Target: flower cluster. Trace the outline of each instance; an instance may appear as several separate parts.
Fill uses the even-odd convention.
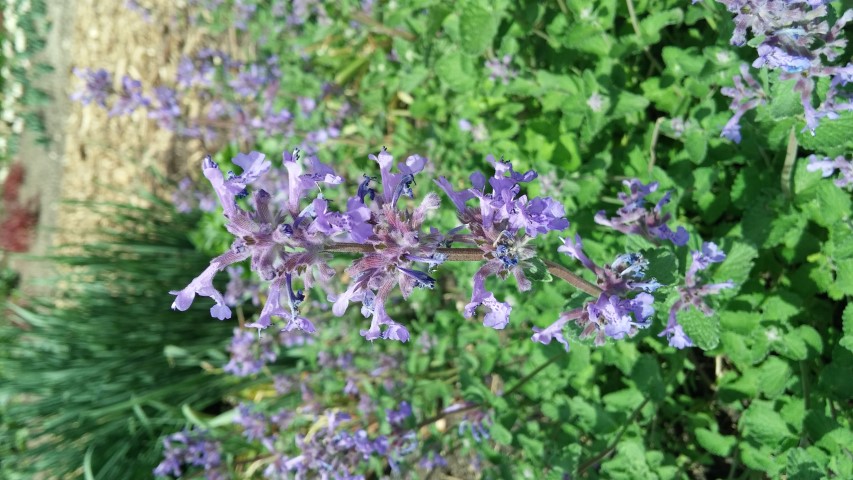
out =
[[[667,326],[658,336],[667,336],[670,346],[680,349],[693,345],[693,341],[687,336],[682,327],[677,321],[677,312],[694,307],[707,316],[713,315],[714,311],[705,303],[705,297],[715,294],[724,289],[734,287],[734,283],[730,281],[714,284],[700,284],[697,274],[706,269],[712,264],[722,262],[727,257],[714,243],[704,242],[700,251],[691,251],[692,263],[685,275],[684,285],[677,288],[677,292],[679,297],[670,309]]]
[[[164,450],[164,458],[154,471],[154,475],[160,477],[170,476],[179,477],[183,476],[183,467],[203,467],[206,478],[210,480],[228,479],[229,477],[221,459],[221,444],[208,438],[206,431],[191,430],[172,434],[163,440]]]
[[[519,73],[511,68],[512,56],[507,54],[499,59],[490,59],[485,62],[485,66],[489,71],[491,80],[500,81],[505,85],[507,85],[511,79],[517,76]]]
[[[334,93],[333,87],[326,85],[316,98],[300,97],[295,103],[296,113],[280,106],[279,99],[283,85],[279,59],[273,56],[259,62],[240,62],[222,51],[206,48],[198,51],[195,55],[183,57],[179,63],[174,87],[163,85],[154,86],[147,95],[140,80],[124,75],[119,88],[114,88],[112,75],[104,69],[75,69],[75,73],[84,83],[83,87],[72,94],[71,98],[85,105],[93,103],[109,111],[110,116],[127,116],[139,109],[146,111],[148,117],[156,121],[159,127],[187,138],[199,138],[207,142],[214,142],[223,137],[241,140],[253,145],[262,133],[267,136],[293,136],[296,128],[294,124],[298,114],[302,118],[309,118],[316,107],[318,101]],[[345,119],[352,113],[353,107],[344,100],[319,129],[304,132],[306,150],[313,151],[320,145],[339,136]],[[204,98],[202,110],[184,107],[187,98]]]
[[[494,275],[503,280],[510,274],[514,275],[520,291],[528,291],[532,285],[524,271],[536,254],[535,250],[528,245],[529,241],[540,235],[553,231],[561,231],[569,227],[562,204],[549,197],[538,197],[530,199],[525,195],[519,196],[522,184],[534,180],[538,175],[533,169],[522,174],[515,171],[509,162],[489,156],[486,161],[494,165],[495,175],[488,179],[479,171],[470,176],[472,187],[456,192],[446,177],[441,177],[435,182],[445,192],[457,209],[457,216],[470,233],[462,234],[452,230],[446,240],[469,244],[478,247],[485,262],[475,275],[472,299],[466,306],[464,312],[467,318],[471,318],[481,304],[490,310],[484,317],[484,325],[501,330],[507,326],[512,308],[508,303],[498,301],[485,287],[486,278]],[[477,199],[478,206],[468,206],[467,201]],[[486,183],[491,187],[487,193]]]
[[[834,159],[827,157],[820,158],[812,154],[809,158],[809,164],[805,167],[808,171],[812,172],[820,170],[823,177],[826,178],[830,176],[837,170],[840,175],[834,182],[839,188],[849,187],[853,186],[853,161],[847,159],[843,156],[839,156]]]
[[[665,240],[672,242],[675,246],[682,246],[687,243],[689,236],[687,231],[683,227],[679,227],[673,232],[667,224],[671,218],[671,214],[661,214],[662,207],[671,201],[671,192],[667,192],[650,211],[645,205],[646,197],[658,189],[659,183],[655,182],[645,185],[637,179],[624,180],[623,184],[629,188],[630,194],[619,193],[618,197],[623,204],[621,208],[617,210],[617,216],[608,219],[605,211],[599,211],[594,218],[596,223],[610,227],[623,233],[640,235],[652,241]]]
[[[278,356],[277,344],[284,346],[302,345],[313,342],[313,338],[305,336],[302,332],[282,332],[277,336],[256,336],[251,332],[235,327],[231,343],[228,348],[230,359],[222,369],[226,372],[239,377],[243,377],[258,373],[266,364],[274,362]]]
[[[740,46],[745,44],[747,31],[751,31],[753,36],[762,39],[757,47],[758,57],[751,65],[756,68],[765,67],[780,71],[780,80],[796,79],[794,90],[800,94],[805,113],[806,129],[814,133],[821,118],[837,119],[839,112],[853,109],[853,98],[841,89],[853,79],[853,64],[838,66],[830,65],[843,53],[847,42],[843,35],[844,26],[853,18],[853,10],[847,10],[830,26],[827,20],[828,11],[825,0],[803,0],[797,1],[775,0],[717,0],[725,5],[729,11],[735,14],[735,27],[731,40],[732,44]],[[758,103],[741,102],[736,106],[736,114],[723,131],[723,136],[737,142],[741,138],[736,132],[737,123],[744,111],[754,107]],[[812,96],[815,89],[815,79],[827,76],[830,86],[821,104],[816,109],[812,102]]]
[[[384,458],[394,470],[401,459],[411,453],[418,446],[413,434],[399,436],[371,435],[364,429],[348,429],[354,420],[350,414],[333,409],[326,410],[316,416],[316,420],[306,434],[296,435],[294,443],[298,453],[286,454],[281,451],[290,445],[292,440],[279,435],[279,431],[288,427],[294,422],[295,417],[285,410],[269,417],[259,413],[252,413],[246,406],[241,406],[237,422],[243,429],[247,439],[260,441],[273,457],[264,471],[264,476],[268,478],[338,478],[357,479],[365,477],[355,474],[372,457]]]
[[[740,68],[741,74],[733,78],[734,87],[723,87],[720,93],[733,99],[729,108],[735,112],[723,128],[721,136],[726,138],[736,143],[740,143],[742,139],[740,121],[743,116],[749,111],[767,102],[767,96],[759,83],[752,77],[746,64],[742,64]]]
[[[557,250],[581,262],[584,267],[595,273],[601,293],[598,297],[585,303],[581,308],[562,313],[557,320],[543,330],[535,326],[532,340],[548,345],[554,338],[568,350],[570,345],[562,332],[569,322],[573,322],[580,328],[579,339],[594,338],[595,345],[603,345],[607,337],[617,341],[635,335],[639,330],[649,327],[655,310],[653,304],[654,298],[650,293],[662,286],[653,278],[645,279],[645,272],[649,262],[639,253],[620,254],[611,264],[601,267],[594,263],[584,252],[580,236],[576,235],[574,240],[566,238]]]

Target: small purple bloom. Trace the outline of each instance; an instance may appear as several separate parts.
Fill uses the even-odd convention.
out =
[[[74,68],[74,74],[84,82],[84,89],[75,92],[71,95],[71,99],[79,102],[85,106],[93,102],[102,107],[106,108],[106,100],[109,94],[112,93],[112,78],[110,73],[103,69],[94,70],[92,69],[82,69]]]
[[[853,161],[847,159],[843,156],[839,156],[834,159],[827,157],[820,158],[814,155],[808,157],[809,163],[806,167],[807,171],[811,172],[820,171],[823,178],[829,177],[837,170],[840,175],[834,182],[839,188],[843,188],[853,186]]]

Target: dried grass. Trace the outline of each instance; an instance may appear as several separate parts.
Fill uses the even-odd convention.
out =
[[[145,190],[162,197],[169,194],[151,173],[152,169],[172,179],[179,179],[195,168],[203,153],[198,142],[177,141],[173,134],[162,130],[140,110],[129,117],[110,118],[103,109],[73,103],[70,108],[65,139],[62,181],[62,199],[67,200],[127,202],[134,205],[145,205],[140,193]],[[202,28],[189,25],[186,6],[172,0],[150,0],[145,4],[154,14],[151,22],[138,13],[126,9],[123,0],[76,0],[72,44],[73,65],[82,68],[104,68],[114,73],[115,88],[125,74],[141,80],[143,85],[172,84],[181,56],[192,52],[203,44],[210,45],[210,40]],[[91,232],[107,225],[108,219],[75,205],[63,205],[60,209],[54,245],[80,241],[81,232]],[[67,95],[80,85],[76,77],[69,70]]]

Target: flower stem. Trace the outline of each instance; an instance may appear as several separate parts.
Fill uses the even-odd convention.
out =
[[[562,265],[546,260],[544,262],[548,269],[549,273],[567,282],[576,288],[595,297],[601,296],[602,290],[597,286],[577,275]],[[484,253],[481,249],[474,247],[450,247],[448,248],[438,248],[436,251],[447,256],[447,261],[454,261],[475,262],[485,260]],[[324,251],[330,253],[348,253],[361,254],[374,252],[376,248],[372,245],[347,242],[340,242],[325,247]]]

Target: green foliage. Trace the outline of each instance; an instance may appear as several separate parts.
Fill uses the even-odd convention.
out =
[[[532,327],[542,328],[589,298],[547,275],[544,260],[558,261],[585,276],[578,264],[556,253],[556,238],[537,239],[541,255],[524,266],[535,288],[519,293],[510,282],[489,281],[488,289],[514,306],[508,328],[496,332],[462,316],[476,264],[441,265],[435,293],[416,292],[406,304],[389,306],[391,315],[411,329],[412,343],[365,342],[356,334],[366,321],[355,311],[317,323],[321,332],[315,345],[287,352],[299,372],[316,383],[324,406],[343,409],[370,427],[385,421],[362,414],[354,398],[341,394],[345,372],[317,367],[319,352],[351,353],[365,366],[384,354],[402,358],[392,390],[379,375],[367,376],[359,383],[375,404],[389,407],[403,400],[411,402],[418,420],[437,418],[450,405],[468,402],[489,419],[490,438],[476,442],[470,434],[457,434],[462,415],[446,415],[423,426],[419,454],[437,451],[453,460],[448,472],[456,477],[519,478],[845,478],[853,476],[851,416],[853,365],[853,230],[850,194],[805,168],[808,155],[850,154],[850,112],[835,120],[824,119],[814,135],[802,132],[802,106],[790,83],[768,74],[760,77],[770,101],[743,119],[743,142],[736,146],[718,137],[731,112],[719,89],[730,86],[740,63],[754,60],[754,50],[730,50],[731,14],[714,2],[618,2],[464,1],[458,5],[410,0],[380,3],[369,16],[354,0],[328,7],[328,22],[312,16],[288,35],[269,37],[276,25],[269,16],[257,15],[249,29],[255,56],[279,55],[287,80],[315,98],[325,81],[336,80],[338,91],[321,96],[317,111],[303,121],[308,129],[324,127],[346,101],[358,108],[341,126],[341,135],[316,152],[352,183],[376,167],[365,158],[385,144],[398,157],[417,152],[430,158],[435,175],[444,175],[458,188],[474,170],[488,171],[485,154],[505,155],[520,170],[535,168],[542,177],[524,193],[550,195],[562,202],[573,225],[567,235],[581,234],[587,255],[603,266],[623,252],[643,252],[651,275],[666,286],[655,292],[657,313],[653,325],[627,340],[600,345],[580,340],[575,324],[568,325],[569,354],[557,343],[545,346],[529,341]],[[673,202],[662,208],[691,233],[689,245],[677,248],[605,229],[592,222],[596,211],[614,212],[624,179],[632,176],[674,192]],[[713,240],[728,257],[699,275],[699,282],[733,282],[734,286],[708,297],[707,309],[684,308],[675,317],[699,348],[676,352],[660,337],[696,249]],[[212,256],[231,243],[218,215],[206,215],[190,236],[197,248]],[[185,285],[202,267],[157,276],[153,305],[163,310],[171,299],[162,291]],[[272,366],[257,377],[255,386],[222,403],[228,413],[239,399],[265,397],[276,375],[295,369]],[[248,478],[260,447],[234,441],[231,469]],[[219,324],[198,311],[185,314],[169,328],[193,327],[211,336]],[[305,131],[286,139],[268,138],[258,147],[271,156],[305,141]],[[176,358],[192,346],[214,348],[214,338],[179,339],[168,352]],[[261,406],[297,409],[302,397],[294,392]],[[784,174],[791,128],[798,143],[793,166]],[[442,212],[430,220],[441,230],[457,225],[454,216]],[[240,435],[235,427],[222,420],[209,426],[224,437]],[[503,79],[485,63],[511,58]],[[226,31],[231,17],[218,11],[213,28]],[[285,431],[288,439],[307,430],[301,423]],[[200,386],[211,388],[224,380],[209,376]],[[327,292],[314,288],[307,297],[325,300]],[[197,412],[207,403],[180,398]],[[372,475],[385,474],[385,464],[372,464]],[[432,188],[419,180],[416,196]],[[222,163],[235,152],[225,151],[217,159]],[[162,423],[177,427],[174,415]]]
[[[192,404],[195,409],[216,411],[222,398],[237,382],[207,374],[201,367],[214,368],[224,363],[223,348],[231,334],[231,326],[207,322],[205,307],[191,309],[195,313],[182,317],[168,309],[168,286],[183,282],[188,271],[203,269],[209,258],[195,251],[185,238],[191,223],[160,203],[149,208],[83,204],[80,208],[91,208],[115,220],[116,230],[108,233],[99,242],[69,247],[69,253],[50,258],[68,271],[51,283],[50,295],[25,307],[7,304],[9,315],[0,325],[0,401],[0,477],[20,480],[49,472],[52,477],[79,475],[85,458],[94,479],[148,478],[160,459],[160,436],[183,428],[182,405]],[[178,345],[183,355],[171,355],[170,345]]]

